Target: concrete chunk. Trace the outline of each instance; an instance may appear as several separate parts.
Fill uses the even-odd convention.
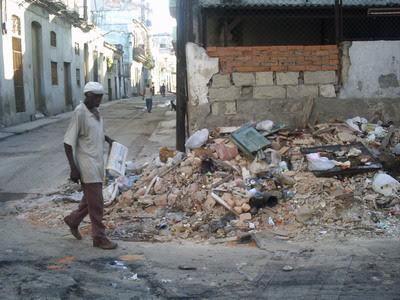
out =
[[[299,72],[278,72],[276,73],[277,83],[279,85],[298,85]]]
[[[335,71],[317,71],[315,72],[304,72],[304,84],[335,84],[336,82],[336,75]]]
[[[257,72],[256,75],[256,85],[259,86],[272,86],[273,84],[273,72]]]
[[[320,94],[321,97],[331,98],[335,98],[336,96],[335,88],[333,84],[329,84],[325,85],[321,85],[319,86]]]
[[[240,95],[240,88],[238,87],[232,86],[228,88],[210,88],[209,91],[209,97],[212,102],[219,101],[233,101],[239,99]]]
[[[285,98],[286,96],[286,90],[284,87],[274,86],[265,86],[263,87],[254,87],[253,96],[256,99],[266,99],[281,98]]]
[[[305,85],[301,85],[297,86],[288,86],[287,89],[287,97],[290,98],[294,98],[313,97],[317,97],[318,95],[318,86],[314,86],[310,85],[309,86]]]
[[[255,78],[253,73],[233,73],[232,75],[232,79],[235,86],[253,86],[255,83]]]
[[[230,74],[215,74],[212,78],[212,87],[215,88],[226,88],[231,86]]]
[[[225,102],[225,109],[224,114],[227,115],[232,115],[237,114],[237,108],[236,101],[231,101],[233,102]]]

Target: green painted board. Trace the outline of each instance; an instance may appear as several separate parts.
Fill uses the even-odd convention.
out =
[[[254,153],[271,145],[271,142],[258,132],[255,128],[250,125],[245,125],[231,134],[231,139],[238,147],[242,151],[249,156],[253,156]]]

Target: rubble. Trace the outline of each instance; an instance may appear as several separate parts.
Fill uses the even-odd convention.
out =
[[[301,130],[288,130],[281,126],[274,133],[257,131],[250,123],[241,128],[219,128],[211,132],[199,131],[190,138],[187,153],[178,153],[170,149],[162,148],[158,159],[145,165],[129,162],[127,168],[133,186],[119,196],[105,211],[105,224],[113,238],[128,240],[165,241],[173,239],[211,240],[217,239],[235,241],[245,234],[266,231],[275,232],[275,237],[283,239],[302,239],[332,236],[372,236],[395,235],[400,234],[399,206],[399,158],[392,153],[400,141],[400,131],[384,124],[373,126],[366,119],[357,117],[341,123],[320,124]],[[382,168],[387,172],[384,177],[393,185],[376,188],[377,170]],[[271,122],[265,122],[263,128],[273,130]],[[375,135],[374,141],[368,142],[372,131]],[[38,218],[38,213],[32,212],[31,217]]]

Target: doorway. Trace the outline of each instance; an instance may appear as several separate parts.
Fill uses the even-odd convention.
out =
[[[112,91],[111,80],[109,77],[108,82],[108,100],[111,101],[112,99]]]
[[[115,92],[114,99],[118,99],[118,90],[117,81],[117,77],[114,77],[114,88]]]
[[[25,112],[25,100],[24,93],[23,74],[22,55],[21,38],[13,37],[12,38],[13,63],[14,77],[14,87],[16,106],[16,112]]]
[[[66,62],[64,62],[64,88],[65,104],[67,108],[71,109],[73,108],[72,97],[71,78],[71,68],[70,63]]]
[[[43,68],[42,51],[42,29],[41,25],[37,22],[32,22],[31,26],[32,32],[32,61],[33,79],[34,89],[35,107],[37,112],[46,113],[46,108],[45,101],[43,95],[43,90],[42,86],[43,82],[42,73]]]

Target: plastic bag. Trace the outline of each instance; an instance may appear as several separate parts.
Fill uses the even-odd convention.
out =
[[[325,157],[321,157],[319,153],[311,153],[306,155],[308,162],[308,169],[311,171],[323,171],[331,169],[335,166],[335,162]]]
[[[355,131],[362,132],[360,129],[360,125],[362,124],[366,124],[369,122],[364,118],[362,118],[358,116],[350,119],[348,119],[346,120],[346,124],[351,128],[355,130]]]
[[[258,123],[257,122],[256,129],[259,130],[266,131],[270,131],[273,127],[274,124],[273,121],[269,120],[266,120],[262,121]]]
[[[400,183],[395,179],[389,175],[384,173],[378,173],[380,174],[376,174],[373,180],[372,186],[374,191],[378,193],[382,194],[386,196],[394,196],[400,189]]]
[[[208,129],[204,129],[197,131],[191,136],[189,138],[186,142],[185,145],[186,148],[190,149],[194,149],[199,148],[207,142],[209,136],[209,132]]]
[[[261,151],[259,151],[256,156],[256,157],[253,162],[249,165],[249,170],[251,174],[255,176],[259,174],[268,172],[269,168],[269,167],[268,163],[264,160],[265,157],[263,152]]]
[[[103,188],[103,193],[104,205],[107,206],[109,205],[115,200],[119,193],[118,183],[116,182],[114,182]]]

